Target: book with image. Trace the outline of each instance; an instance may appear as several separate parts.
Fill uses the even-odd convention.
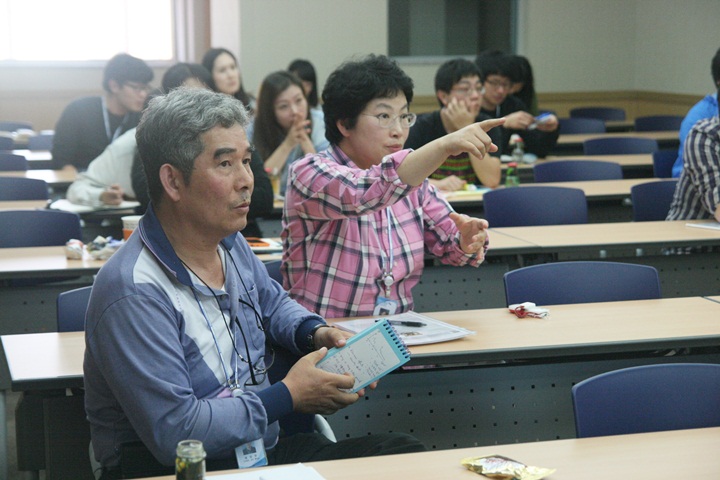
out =
[[[415,312],[410,312],[382,317],[367,318],[351,320],[335,321],[334,325],[339,328],[354,333],[359,332],[381,319],[388,320],[404,343],[409,346],[437,343],[458,339],[476,333],[469,330],[437,320]]]
[[[355,377],[355,384],[349,391],[354,393],[408,362],[411,355],[388,321],[384,321],[374,322],[367,328],[347,340],[347,344],[341,348],[331,348],[323,359],[315,365],[321,369],[333,373],[343,374],[350,373]]]

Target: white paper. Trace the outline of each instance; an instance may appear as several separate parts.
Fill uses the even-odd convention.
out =
[[[357,333],[372,325],[376,319],[388,318],[398,335],[406,345],[410,346],[444,342],[461,338],[475,333],[475,332],[443,322],[415,312],[407,312],[401,314],[365,319],[338,321],[334,322],[334,326],[353,333]],[[421,327],[413,327],[396,324],[403,321],[418,322],[426,324]]]
[[[702,228],[716,230],[720,230],[720,223],[716,222],[712,222],[714,223],[686,223],[686,226],[691,227],[698,228]]]
[[[261,238],[260,240],[268,244],[268,246],[251,246],[252,251],[255,253],[267,253],[278,252],[283,250],[282,244],[274,239],[268,238]]]
[[[274,467],[266,467],[256,471],[235,473],[209,477],[213,480],[285,480],[289,479],[298,480],[326,480],[313,468],[299,463],[294,465]]]
[[[96,207],[72,203],[66,199],[60,199],[53,202],[50,206],[51,209],[61,210],[76,213],[86,213],[98,211],[126,210],[133,209],[141,204],[136,201],[124,201],[117,205],[104,205]]]

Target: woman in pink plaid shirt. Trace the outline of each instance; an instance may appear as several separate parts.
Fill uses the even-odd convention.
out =
[[[435,255],[444,264],[478,266],[483,260],[488,246],[487,221],[456,213],[425,179],[450,156],[466,152],[480,160],[497,149],[485,132],[504,123],[504,118],[476,123],[431,142],[415,151],[402,149],[416,116],[408,111],[413,94],[413,82],[395,62],[384,56],[369,55],[366,59],[344,63],[329,76],[322,94],[327,137],[331,148],[296,161],[290,168],[283,214],[283,266],[284,285],[292,297],[307,308],[327,318],[401,313],[413,309],[411,290],[421,277],[425,253]]]

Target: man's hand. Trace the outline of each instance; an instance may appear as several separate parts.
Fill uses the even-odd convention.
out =
[[[113,184],[105,189],[100,196],[100,200],[103,204],[110,205],[119,205],[123,200],[124,193],[121,187],[117,184]]]
[[[537,124],[537,130],[548,132],[554,131],[558,129],[559,123],[558,119],[555,115],[549,114],[542,122]]]
[[[472,217],[454,212],[451,212],[450,217],[455,223],[460,233],[460,245],[462,250],[468,254],[474,254],[482,250],[487,239],[487,235],[488,221]]]
[[[327,372],[316,367],[317,363],[327,354],[327,349],[324,347],[303,357],[290,369],[287,375],[282,381],[288,389],[292,397],[294,411],[305,413],[329,415],[356,402],[360,397],[364,396],[364,389],[354,393],[346,393],[339,389],[351,389],[354,384],[354,378],[350,375],[341,375]],[[324,328],[319,330],[338,330],[336,329]]]
[[[444,125],[448,133],[454,132],[474,123],[480,109],[480,103],[473,107],[468,105],[466,101],[460,101],[453,97],[448,104],[440,110],[440,114]]]
[[[535,117],[529,113],[524,111],[518,111],[510,114],[504,117],[506,120],[505,125],[504,123],[505,128],[519,130],[526,130],[531,124],[535,122]]]

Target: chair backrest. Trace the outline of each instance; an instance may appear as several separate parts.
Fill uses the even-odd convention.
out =
[[[533,166],[534,178],[536,183],[549,182],[581,181],[590,180],[600,180],[623,179],[622,167],[617,162],[588,160],[559,160],[543,163],[537,163]]]
[[[43,180],[19,177],[0,177],[0,200],[4,201],[21,200],[41,200],[48,199],[49,195],[47,183]]]
[[[618,121],[625,120],[626,118],[625,110],[621,108],[607,107],[578,107],[570,110],[570,117],[573,118],[578,117],[599,119],[605,121]]]
[[[28,150],[52,150],[54,134],[40,134],[36,136],[29,137],[28,142]]]
[[[499,189],[486,192],[483,197],[484,214],[491,227],[574,224],[587,223],[588,219],[588,212],[587,203],[584,192],[580,189],[550,186],[526,186],[520,187]]]
[[[60,293],[57,298],[57,331],[61,332],[84,331],[85,317],[86,313],[92,286],[87,286]]]
[[[587,261],[570,261],[540,264],[512,270],[504,274],[505,296],[508,305],[526,302],[533,302],[540,306],[562,304],[604,302],[661,298],[660,282],[657,270],[650,266],[613,262]]]
[[[576,117],[574,118],[563,118],[559,119],[559,133],[564,134],[600,133],[606,133],[606,126],[603,120],[595,118],[590,118]]]
[[[264,264],[267,270],[270,277],[271,278],[276,281],[281,285],[283,284],[283,280],[280,268],[282,263],[281,259],[280,260],[273,261],[265,262]]]
[[[660,221],[665,220],[669,211],[677,185],[677,179],[669,179],[665,180],[649,182],[635,185],[631,188],[631,196],[633,212],[633,221]]]
[[[651,116],[635,117],[634,126],[635,131],[679,131],[682,122],[684,117],[679,115],[655,115]]]
[[[32,130],[33,126],[31,122],[25,121],[0,121],[0,131],[14,132],[21,129],[25,129]]]
[[[82,239],[80,218],[77,214],[68,212],[51,210],[7,210],[0,212],[0,248],[65,245],[69,239]]]
[[[626,154],[634,154],[653,153],[659,149],[658,143],[655,139],[651,139],[638,137],[608,137],[604,138],[597,138],[585,140],[583,144],[584,155],[603,155]]]
[[[13,138],[9,136],[0,135],[0,151],[12,151],[15,143]]]
[[[657,178],[672,178],[672,169],[674,164],[678,157],[678,153],[677,149],[664,149],[653,152],[653,176]]]
[[[24,156],[20,155],[13,154],[8,152],[0,152],[0,171],[23,171],[28,169],[28,164],[27,160]]]
[[[720,364],[684,363],[669,363],[631,367],[604,373],[587,379],[573,386],[572,394],[577,438],[685,429],[720,426]]]

